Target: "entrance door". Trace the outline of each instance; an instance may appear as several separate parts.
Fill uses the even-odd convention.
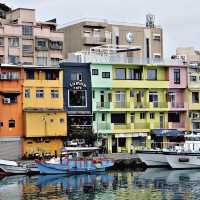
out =
[[[160,128],[164,128],[164,113],[160,113]]]

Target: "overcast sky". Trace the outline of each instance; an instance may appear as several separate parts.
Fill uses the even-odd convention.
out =
[[[176,47],[194,46],[197,49],[199,49],[200,39],[200,0],[127,0],[1,0],[1,3],[4,3],[13,8],[23,7],[36,9],[36,16],[38,20],[47,20],[53,18],[57,18],[57,24],[62,25],[68,22],[82,18],[89,18],[106,19],[114,21],[137,23],[141,24],[145,23],[145,15],[150,12],[156,16],[156,23],[162,26],[164,35],[164,51],[165,57],[169,57],[175,53]]]

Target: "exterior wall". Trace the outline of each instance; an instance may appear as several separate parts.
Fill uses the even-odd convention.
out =
[[[55,151],[57,152],[57,156],[60,151],[60,150],[63,146],[63,142],[62,139],[58,138],[45,138],[39,138],[37,139],[29,138],[23,142],[24,149],[23,154],[26,156],[28,156],[28,154],[33,154],[37,153],[41,155],[44,154],[49,153],[47,154],[55,155]]]
[[[187,68],[185,67],[170,67],[169,70],[169,85],[170,83],[169,87],[172,88],[186,88],[187,86],[187,81],[188,83],[187,78],[188,80],[187,75]],[[180,84],[175,84],[174,81],[174,69],[180,69]]]
[[[110,23],[89,21],[84,21],[82,22],[78,22],[60,29],[60,30],[65,32],[64,50],[65,58],[70,53],[82,50],[88,50],[92,47],[100,46],[106,44],[111,44],[116,45],[116,36],[120,37],[119,38],[119,45],[125,45],[140,46],[141,50],[137,52],[129,52],[127,56],[147,57],[146,48],[147,50],[146,39],[149,39],[149,47],[150,53],[149,58],[154,58],[154,54],[160,55],[160,58],[163,58],[163,42],[162,29],[158,27],[154,28],[147,28],[144,26],[139,25],[123,24]],[[127,33],[133,33],[134,39],[132,43],[128,43],[126,37]],[[160,39],[155,40],[154,34],[160,35]],[[93,29],[99,29],[98,35]]]
[[[33,80],[24,80],[23,87],[25,92],[26,89],[30,89],[30,98],[25,98],[24,94],[23,97],[23,107],[24,109],[37,108],[59,109],[63,109],[63,90],[62,86],[63,78],[63,73],[61,70],[57,69],[59,72],[59,79],[57,80],[45,80],[45,74],[46,70],[40,71],[42,70],[35,70],[35,79]],[[36,95],[36,89],[39,89],[37,88],[42,88],[44,91],[44,98],[37,98]],[[54,89],[58,90],[59,97],[57,98],[51,98],[51,90]]]
[[[67,136],[67,124],[66,113],[64,112],[53,112],[55,113],[49,112],[26,112],[24,121],[26,125],[25,128],[26,137],[50,137],[55,136],[53,137],[60,136]]]
[[[0,129],[0,135],[3,136],[9,137],[10,136],[18,136],[22,137],[23,136],[22,117],[22,89],[21,85],[22,85],[23,74],[23,70],[20,68],[15,67],[11,68],[7,67],[1,67],[0,70],[0,74],[7,72],[17,72],[18,74],[18,79],[16,80],[6,79],[8,80],[0,80],[0,120],[3,124],[3,125]],[[8,103],[4,104],[4,98],[9,97],[12,95],[16,96],[16,102]],[[11,128],[9,128],[9,120],[15,120],[15,127]]]
[[[92,95],[91,86],[90,69],[88,64],[81,64],[65,63],[61,63],[61,67],[63,68],[63,74],[64,72],[63,78],[64,102],[64,106],[68,113],[69,112],[78,112],[82,111],[84,112],[91,113],[92,107],[91,97]],[[71,79],[71,73],[82,73],[83,79],[84,80],[80,81],[86,84],[87,96],[86,95],[87,101],[87,105],[83,107],[70,107],[69,104],[68,100],[69,96],[68,97],[68,92],[70,88],[70,83],[75,81],[72,81]]]

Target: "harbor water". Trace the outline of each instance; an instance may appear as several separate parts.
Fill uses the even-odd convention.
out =
[[[142,200],[169,200],[181,200],[200,199],[200,170],[179,170],[157,169],[148,169],[144,171],[123,170],[125,171],[109,171],[101,174],[68,176],[62,175],[48,175],[44,176],[40,175],[36,176],[18,176],[2,177],[0,181],[0,200],[55,200],[115,200],[135,200],[133,199]]]

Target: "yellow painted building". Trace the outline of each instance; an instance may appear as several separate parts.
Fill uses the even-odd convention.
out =
[[[31,154],[36,153],[43,154],[48,153],[55,154],[55,150],[58,153],[63,146],[63,143],[67,135],[67,117],[66,113],[63,108],[63,71],[59,68],[25,68],[25,79],[23,85],[23,99],[24,121],[24,130],[25,134],[24,147],[24,154]]]

